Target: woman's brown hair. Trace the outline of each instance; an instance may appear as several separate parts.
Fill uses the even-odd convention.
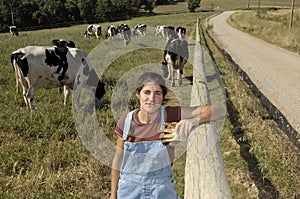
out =
[[[162,91],[163,95],[163,100],[167,93],[167,87],[165,85],[165,81],[161,75],[157,73],[151,72],[146,72],[140,76],[137,82],[136,92],[138,95],[144,86],[146,84],[151,82],[161,86]]]

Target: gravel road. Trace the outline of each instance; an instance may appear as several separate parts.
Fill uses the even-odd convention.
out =
[[[221,42],[222,47],[232,58],[247,74],[256,86],[268,99],[283,114],[294,129],[300,134],[300,55],[288,51],[265,42],[249,35],[232,27],[226,23],[227,18],[235,11],[226,11],[210,20],[209,23],[212,24],[214,33],[217,37],[218,42]]]

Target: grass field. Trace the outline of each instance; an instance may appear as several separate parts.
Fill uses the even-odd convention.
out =
[[[241,9],[248,8],[248,4],[250,1],[249,8],[253,9],[258,7],[258,0],[243,0],[239,1],[235,0],[225,0],[227,1],[221,0],[202,0],[201,3],[202,9],[217,8],[226,10],[231,9]],[[260,0],[260,7],[286,7],[290,8],[291,6],[291,0]],[[296,1],[295,2],[295,7],[300,7],[300,3]]]
[[[93,38],[83,39],[83,33],[87,24],[65,28],[51,29],[26,32],[21,32],[19,37],[11,37],[8,33],[0,35],[0,88],[1,92],[0,105],[0,157],[1,161],[0,174],[0,198],[108,198],[110,185],[110,168],[97,160],[83,144],[75,127],[71,103],[64,108],[63,103],[63,97],[56,89],[50,90],[38,90],[36,97],[36,104],[37,110],[34,114],[26,110],[21,93],[17,94],[15,90],[15,80],[13,70],[10,63],[10,55],[13,50],[29,45],[48,45],[53,38],[62,38],[73,40],[78,47],[88,52],[92,52],[102,41]],[[209,45],[213,52],[215,61],[220,69],[226,88],[228,100],[228,115],[223,131],[220,135],[221,148],[233,198],[257,198],[265,189],[266,193],[277,191],[280,198],[295,198],[300,197],[299,188],[299,151],[295,150],[285,135],[269,117],[265,110],[231,66],[208,41]],[[105,72],[102,77],[106,84],[107,93],[105,97],[103,107],[97,111],[97,117],[108,138],[113,141],[116,137],[113,132],[116,123],[110,108],[111,96],[117,80],[125,73],[135,66],[145,63],[162,63],[162,52],[153,48],[129,53],[116,59]],[[195,25],[198,17],[214,13],[187,13],[135,18],[127,21],[120,21],[112,24],[127,23],[131,27],[139,23],[145,23],[149,26],[155,27],[162,24],[171,24],[175,26],[185,26],[188,30],[188,34],[194,37],[195,33]],[[184,155],[174,164],[175,180],[175,185],[179,195],[183,198],[184,188],[184,169],[185,159]],[[250,148],[243,148],[235,139],[233,132],[238,123],[243,130]],[[183,12],[185,4],[180,4],[173,7],[161,7],[155,8],[163,13],[174,11]],[[193,73],[189,65],[184,72],[185,76],[189,76]],[[103,23],[101,27],[105,27],[112,23]],[[136,103],[132,102],[130,108],[134,107]]]
[[[286,49],[300,54],[300,34],[298,34],[300,30],[300,24],[299,20],[300,16],[300,8],[294,10],[294,15],[292,24],[292,28],[289,27],[290,23],[290,9],[266,10],[268,9],[262,11],[258,17],[256,12],[245,12],[237,13],[229,18],[228,23],[237,28],[268,42]],[[273,30],[276,30],[275,35]],[[269,36],[272,35],[272,37]]]
[[[55,198],[76,197],[84,198],[89,197],[107,198],[109,192],[110,176],[110,168],[100,162],[86,149],[78,135],[75,127],[72,113],[71,100],[65,108],[62,103],[63,97],[56,89],[50,90],[38,90],[36,97],[36,113],[31,113],[26,109],[21,93],[17,94],[15,90],[15,83],[13,70],[10,61],[10,53],[17,49],[29,45],[49,45],[51,40],[57,38],[63,38],[74,41],[77,47],[89,52],[93,51],[101,41],[94,38],[83,39],[83,33],[87,25],[82,25],[65,28],[51,29],[27,32],[20,32],[20,37],[12,37],[8,34],[0,34],[1,48],[0,62],[1,68],[0,86],[2,91],[0,118],[0,135],[1,139],[0,152],[1,164],[0,177],[0,196],[6,198],[39,197],[50,196]],[[107,95],[106,93],[103,107],[110,107],[110,100],[116,81],[124,74],[132,68],[145,63],[162,63],[162,51],[150,49],[145,49],[140,51],[129,53],[125,56],[121,56],[109,66],[101,78],[106,84]],[[175,26],[184,25],[191,33],[196,22],[198,14],[190,14],[183,17],[183,13],[176,15],[170,15],[136,18],[129,21],[120,21],[112,24],[127,23],[131,28],[139,23],[145,23],[150,27],[155,27],[163,22]],[[115,139],[114,128],[116,123],[109,108],[102,108],[97,113],[100,124],[110,139]],[[183,193],[183,178],[178,176],[176,185],[181,197]],[[111,23],[101,24],[104,28]],[[155,34],[150,30],[147,34]],[[180,173],[184,169],[178,169]],[[120,44],[120,48],[125,47]]]

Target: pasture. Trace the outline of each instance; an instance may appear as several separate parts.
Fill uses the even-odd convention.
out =
[[[26,109],[21,92],[17,94],[15,90],[15,79],[13,69],[10,63],[10,54],[17,49],[29,45],[40,45],[45,46],[49,45],[52,39],[61,38],[74,41],[77,47],[89,53],[105,39],[84,38],[83,33],[88,25],[80,25],[66,28],[51,29],[25,32],[21,31],[19,37],[12,37],[7,33],[0,35],[1,47],[0,63],[1,67],[0,87],[2,92],[1,97],[0,129],[1,141],[0,155],[1,159],[0,182],[1,197],[10,198],[51,196],[55,198],[64,197],[89,197],[108,198],[110,179],[110,168],[100,162],[90,154],[83,144],[77,133],[72,112],[72,100],[69,101],[67,106],[63,106],[63,95],[57,89],[47,90],[41,89],[37,91],[36,100],[36,111],[32,114]],[[121,76],[132,68],[145,63],[162,63],[162,51],[153,49],[145,49],[138,51],[132,52],[118,58],[107,68],[101,78],[106,84],[107,93],[102,106],[97,112],[97,117],[106,134],[112,141],[116,138],[114,134],[115,121],[110,108],[110,99],[116,82]],[[181,14],[175,15],[136,18],[129,21],[124,21],[100,24],[104,30],[111,24],[127,23],[131,28],[140,23],[145,23],[149,27],[163,24],[171,24],[175,26],[183,25],[188,28],[188,34],[194,35],[193,29],[199,14],[190,14],[185,17]],[[181,195],[183,194],[183,178],[179,176],[176,185]],[[187,67],[185,72],[186,76],[192,74],[192,70]],[[135,104],[133,101],[129,108],[133,108]],[[150,31],[146,34],[155,34]],[[125,47],[120,44],[120,48]]]
[[[15,77],[10,61],[11,52],[21,47],[29,45],[49,45],[51,40],[62,38],[74,41],[77,47],[89,53],[93,51],[103,40],[82,37],[87,24],[70,27],[35,31],[21,32],[19,37],[11,37],[8,33],[0,34],[0,89],[1,93],[0,108],[0,157],[1,161],[0,178],[0,198],[108,198],[110,185],[110,168],[97,160],[83,144],[76,129],[72,109],[72,99],[67,106],[63,107],[63,95],[56,90],[38,90],[36,97],[36,112],[32,113],[26,110],[22,95],[15,92]],[[299,198],[299,152],[292,147],[290,142],[284,134],[271,119],[247,86],[233,69],[229,62],[223,58],[208,40],[208,45],[212,49],[214,58],[222,74],[226,88],[228,100],[228,118],[220,138],[221,148],[233,198],[258,198],[258,193],[264,185],[270,185],[280,193],[281,198]],[[154,49],[144,49],[129,53],[116,59],[105,71],[101,77],[106,84],[107,93],[104,98],[103,105],[96,112],[98,120],[106,135],[111,141],[115,140],[114,128],[116,124],[111,108],[111,97],[117,80],[125,73],[135,66],[146,63],[162,63],[162,52]],[[194,37],[196,20],[200,16],[208,14],[199,12],[135,18],[131,20],[100,24],[104,29],[111,24],[127,23],[131,28],[141,22],[153,27],[163,24],[171,24],[175,26],[185,26],[189,36]],[[173,166],[175,174],[175,185],[178,193],[183,199],[184,187],[184,168],[185,160],[183,155]],[[251,151],[241,148],[234,138],[233,129],[233,122],[239,122],[245,133],[245,138],[251,145]],[[190,77],[192,73],[191,65],[187,65],[183,75]],[[130,110],[136,106],[136,103],[133,99],[129,105]],[[173,99],[171,94],[168,99]],[[177,103],[173,101],[173,106]]]
[[[245,0],[241,1],[233,0],[225,0],[227,1],[219,0],[202,0],[201,3],[202,9],[218,8],[221,9],[225,10],[234,9],[244,9],[248,7],[248,3],[250,3],[249,6],[250,9],[254,9],[258,7],[258,0]],[[266,7],[281,7],[290,8],[291,6],[291,0],[260,0],[260,4],[261,8]],[[300,3],[297,1],[295,1],[295,7],[300,7]]]
[[[294,11],[294,15],[293,19],[292,28],[289,28],[290,20],[290,9],[280,9],[276,10],[272,9],[268,10],[268,9],[262,11],[259,18],[256,12],[237,13],[229,18],[228,23],[237,28],[268,42],[299,54],[300,52],[300,37],[299,33],[300,29],[300,24],[299,20],[300,16],[300,9],[296,8]],[[274,35],[275,28],[277,30]],[[272,35],[272,37],[269,36]]]

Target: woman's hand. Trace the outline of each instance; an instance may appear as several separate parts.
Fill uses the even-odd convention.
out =
[[[199,120],[197,119],[189,119],[187,120],[181,120],[180,122],[176,123],[165,123],[165,128],[159,131],[161,134],[160,133],[160,138],[164,144],[167,144],[171,142],[173,143],[187,140],[188,136],[189,136],[191,131],[194,126],[198,126],[199,124]]]

